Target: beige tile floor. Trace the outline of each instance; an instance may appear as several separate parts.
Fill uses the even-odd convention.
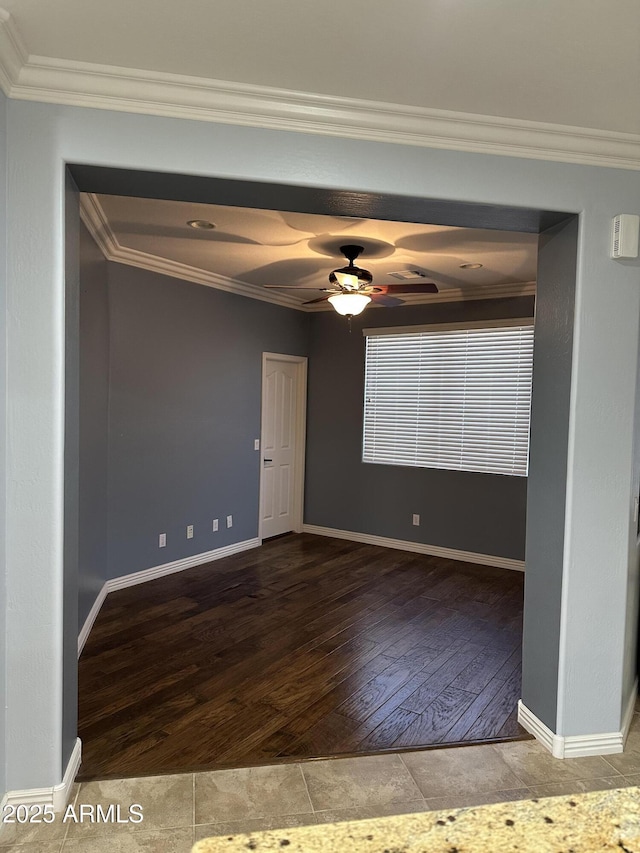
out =
[[[52,825],[2,827],[0,852],[33,853],[188,853],[193,842],[207,836],[408,813],[636,785],[640,785],[640,712],[636,712],[624,754],[557,761],[535,741],[530,741],[289,764],[202,773],[85,783],[75,786],[72,799],[76,814],[81,806],[121,804],[121,817],[126,819],[131,803],[142,805],[143,821],[137,824],[96,823],[57,819]]]

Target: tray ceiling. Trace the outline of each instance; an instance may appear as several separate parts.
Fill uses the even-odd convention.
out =
[[[317,289],[327,286],[330,271],[346,263],[338,248],[347,242],[365,246],[357,264],[372,271],[376,286],[399,281],[391,274],[416,270],[438,286],[438,295],[402,295],[407,304],[437,300],[489,298],[531,292],[536,275],[537,235],[521,233],[276,211],[106,195],[82,195],[83,217],[112,259],[163,270],[186,278],[263,299],[301,307],[304,302],[321,296]],[[215,224],[213,229],[197,230],[187,224],[190,220],[203,220]],[[268,290],[264,285],[289,285],[299,290]],[[462,264],[483,264],[480,269],[461,269]]]

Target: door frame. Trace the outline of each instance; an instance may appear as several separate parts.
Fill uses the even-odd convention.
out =
[[[279,353],[263,352],[262,357],[261,392],[260,468],[259,483],[259,518],[258,537],[262,543],[263,515],[263,443],[265,428],[265,383],[267,363],[270,360],[282,361],[297,364],[295,385],[296,389],[295,424],[295,436],[294,471],[292,495],[292,507],[293,531],[301,534],[303,523],[306,445],[307,374],[308,360],[307,356],[295,356]]]

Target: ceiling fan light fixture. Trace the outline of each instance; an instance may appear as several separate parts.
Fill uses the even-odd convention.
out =
[[[336,285],[349,291],[354,291],[361,287],[371,284],[373,277],[371,273],[367,270],[354,265],[354,260],[360,255],[363,250],[363,246],[351,245],[340,246],[340,250],[349,261],[348,265],[332,271],[329,276],[329,281],[332,285]]]
[[[360,314],[371,301],[371,297],[365,294],[359,293],[340,293],[330,296],[328,300],[336,311],[338,313],[344,316],[354,316]]]
[[[373,277],[370,271],[351,265],[337,269],[331,272],[329,276],[329,282],[332,284],[355,289],[359,286],[367,286],[372,282]]]
[[[359,286],[359,280],[354,267],[354,271],[348,273],[341,270],[336,270],[334,273],[337,282],[340,286],[349,290],[357,290]]]

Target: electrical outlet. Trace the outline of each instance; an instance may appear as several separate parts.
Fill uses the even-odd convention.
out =
[[[420,525],[420,515],[414,513],[412,517],[412,523],[415,527]]]
[[[194,534],[194,526],[192,525],[188,525],[186,529],[186,538],[188,539],[192,539]]]
[[[216,517],[216,519],[213,519],[212,526],[212,531],[214,532],[218,532],[219,528],[219,521]]]
[[[226,518],[226,524],[227,528],[231,528],[233,525],[233,520],[232,515],[228,515]]]
[[[166,547],[166,533],[160,533],[159,536],[158,547],[163,548],[161,547]]]

